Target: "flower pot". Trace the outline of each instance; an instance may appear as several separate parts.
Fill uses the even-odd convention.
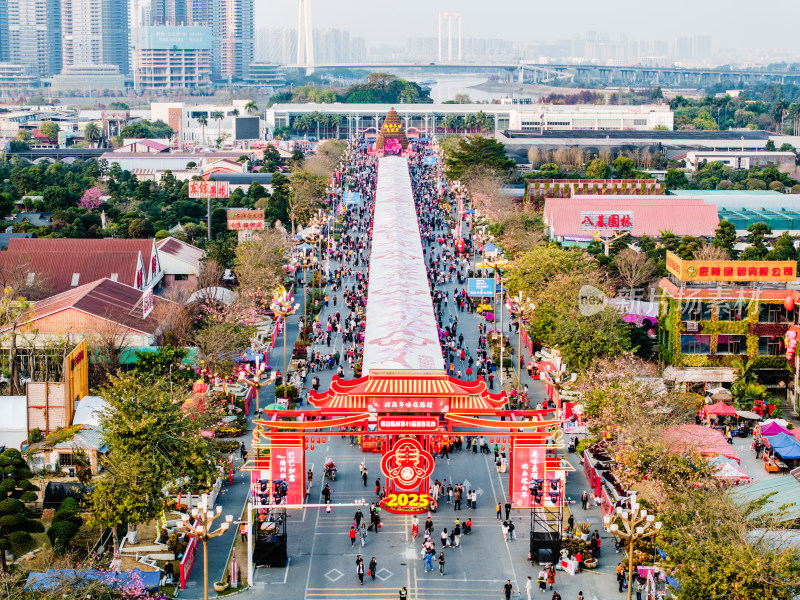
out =
[[[584,567],[587,569],[594,569],[597,567],[598,563],[597,559],[591,558],[584,561]]]
[[[222,582],[214,582],[213,586],[215,591],[217,592],[221,592],[225,591],[228,587],[228,583]]]

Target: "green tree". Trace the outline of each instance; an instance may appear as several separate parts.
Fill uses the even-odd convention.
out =
[[[58,140],[58,134],[60,131],[60,127],[57,122],[50,121],[46,121],[40,125],[39,130],[42,135],[46,136],[47,140]]]
[[[90,143],[90,144],[100,139],[102,135],[100,128],[95,122],[88,122],[84,128],[84,139]]]
[[[678,169],[668,169],[665,178],[665,183],[668,189],[680,189],[689,183],[684,172]]]
[[[586,177],[590,179],[607,179],[611,174],[611,167],[604,161],[596,157],[586,165]]]
[[[779,260],[784,261],[789,260],[794,261],[798,260],[798,256],[797,249],[795,248],[793,239],[786,230],[775,242],[773,249],[766,255],[766,260]]]
[[[678,600],[715,600],[722,597],[739,598],[768,598],[776,600],[791,600],[800,590],[800,552],[790,544],[776,544],[765,532],[780,531],[783,527],[777,517],[763,511],[764,499],[743,506],[734,502],[734,497],[722,488],[703,485],[700,489],[684,488],[665,505],[659,516],[664,525],[659,536],[659,546],[666,550],[668,567],[680,584],[680,588],[672,590]]]
[[[219,473],[214,460],[217,456],[208,439],[201,435],[200,422],[181,410],[185,393],[182,389],[173,392],[168,380],[130,375],[109,376],[109,383],[101,389],[101,394],[108,404],[108,409],[101,413],[100,420],[103,439],[112,452],[107,466],[116,472],[106,487],[99,484],[107,478],[99,478],[97,488],[90,494],[88,502],[95,519],[108,525],[126,522],[134,526],[161,514],[168,499],[160,490],[184,476],[188,481],[187,485],[193,493],[209,490]]]
[[[771,138],[770,137],[764,147],[764,150],[773,152],[776,151],[776,147],[773,139]]]
[[[736,232],[735,225],[731,222],[723,218],[720,222],[715,232],[712,244],[717,247],[725,249],[731,257],[734,255],[734,245],[736,241]]]
[[[217,146],[219,147],[221,144],[221,122],[224,118],[225,114],[221,111],[214,111],[211,116],[213,120],[217,121],[218,125],[218,131]]]
[[[635,170],[635,164],[633,160],[624,156],[620,156],[613,161],[612,164],[614,170],[619,178],[625,179],[632,178],[632,174]]]
[[[768,250],[765,244],[765,237],[773,232],[765,222],[758,222],[750,225],[747,230],[749,234],[746,241],[750,244],[740,255],[741,260],[763,260],[767,254]]]
[[[202,136],[202,144],[207,145],[207,141],[205,133],[205,129],[208,124],[208,119],[205,114],[201,114],[197,119],[198,124],[201,126]]]
[[[606,310],[588,317],[580,316],[573,321],[559,320],[553,334],[553,341],[558,347],[564,360],[569,367],[581,371],[586,370],[597,359],[601,357],[608,358],[619,356],[631,349],[629,327],[615,311]]]
[[[460,139],[457,147],[446,155],[445,166],[448,177],[452,179],[461,179],[470,168],[480,166],[504,175],[516,167],[516,163],[506,155],[505,146],[493,138],[489,138],[478,135],[470,135]]]

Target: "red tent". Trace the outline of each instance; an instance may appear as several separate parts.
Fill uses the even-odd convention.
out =
[[[731,415],[735,416],[737,414],[735,408],[724,403],[725,402],[720,401],[712,405],[705,407],[706,413],[710,415]]]

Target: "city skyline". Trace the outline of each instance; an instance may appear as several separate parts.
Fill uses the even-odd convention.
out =
[[[391,15],[392,27],[386,27],[387,16],[375,11],[363,11],[360,3],[354,0],[340,0],[334,4],[312,1],[314,23],[350,31],[352,36],[365,38],[368,46],[404,46],[407,38],[436,36],[438,12],[457,12],[463,14],[462,33],[463,37],[498,38],[522,42],[552,42],[595,31],[610,34],[615,39],[623,33],[632,38],[671,40],[679,36],[710,35],[713,48],[736,51],[753,57],[782,54],[800,57],[800,40],[794,33],[794,19],[775,20],[766,28],[753,28],[743,9],[747,6],[743,0],[736,0],[723,11],[714,11],[689,0],[675,0],[667,10],[646,8],[633,0],[615,0],[607,10],[598,13],[595,3],[585,0],[575,0],[567,14],[560,5],[534,6],[506,0],[493,2],[491,11],[475,0],[445,0],[432,4],[423,0],[408,0],[401,11],[393,11]],[[256,4],[255,27],[297,27],[297,1],[280,4],[268,2]],[[791,14],[797,10],[794,0],[776,0],[770,5],[774,14]]]

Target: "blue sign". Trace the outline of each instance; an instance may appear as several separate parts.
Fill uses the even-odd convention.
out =
[[[494,295],[496,287],[494,278],[468,278],[468,297],[488,297]]]
[[[427,155],[423,157],[423,161],[422,161],[424,165],[433,166],[437,165],[437,157],[434,155]]]
[[[343,196],[343,200],[345,205],[358,205],[361,201],[361,194],[358,192],[347,191],[349,192],[344,192]]]

